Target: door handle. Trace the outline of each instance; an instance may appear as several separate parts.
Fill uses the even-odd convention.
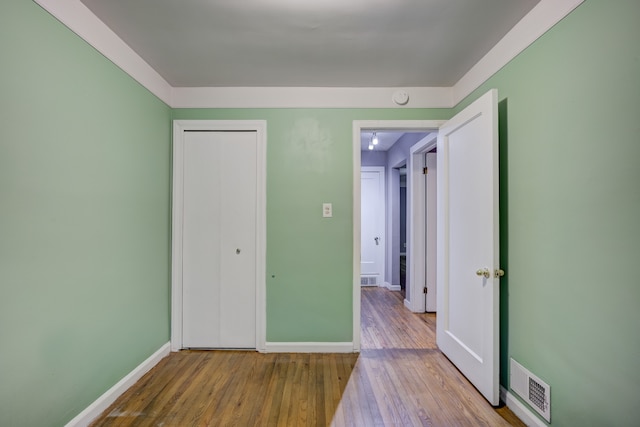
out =
[[[376,245],[379,245],[379,239],[380,239],[379,237],[375,237],[374,239],[376,243]]]
[[[491,277],[491,274],[488,268],[482,268],[484,269],[479,269],[476,271],[476,275],[478,276],[482,276],[487,279]]]

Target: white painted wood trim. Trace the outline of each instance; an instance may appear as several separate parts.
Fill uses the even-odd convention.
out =
[[[453,86],[452,106],[456,105],[509,62],[539,38],[583,2],[585,0],[542,0],[526,15],[478,62]]]
[[[361,346],[361,287],[360,283],[361,265],[361,152],[360,134],[362,130],[357,121],[354,121],[352,131],[352,146],[353,168],[352,172],[353,186],[352,194],[353,202],[353,251],[352,268],[353,272],[352,283],[353,281],[352,308],[353,316],[352,321],[353,329],[352,333],[353,351],[359,353]]]
[[[103,412],[119,397],[165,357],[170,354],[170,343],[166,343],[112,387],[103,394],[80,413],[66,424],[66,427],[82,427],[87,426]]]
[[[404,306],[411,311],[411,306],[410,302],[406,299],[404,299]]]
[[[401,130],[424,131],[436,130],[446,121],[440,120],[354,120],[352,127],[352,144],[353,166],[352,176],[353,182],[353,258],[352,262],[353,266],[353,348],[355,352],[360,351],[361,303],[360,268],[361,244],[361,191],[360,184],[361,162],[361,144],[360,135],[363,130]]]
[[[266,334],[266,159],[267,125],[265,120],[173,120],[173,177],[172,210],[172,293],[171,316],[171,351],[179,351],[182,347],[182,233],[183,214],[182,210],[183,202],[183,168],[184,132],[202,130],[256,131],[257,140],[257,163],[256,167],[257,191],[256,207],[257,211],[256,232],[256,350],[261,352],[265,351]]]
[[[401,290],[401,286],[399,285],[393,285],[387,282],[384,282],[382,286],[390,290],[391,291],[399,291]]]
[[[168,105],[172,105],[171,98],[172,88],[162,76],[158,73],[105,24],[100,20],[79,0],[33,0],[71,30],[147,89]]]
[[[355,352],[353,342],[267,342],[265,348],[265,353],[351,353]]]
[[[433,132],[411,147],[408,159],[407,178],[407,241],[409,249],[407,260],[407,267],[410,290],[409,294],[410,308],[412,312],[421,313],[426,312],[426,302],[423,290],[426,282],[426,270],[425,266],[426,252],[425,196],[426,188],[423,172],[424,163],[423,158],[425,153],[437,146],[437,132]],[[416,260],[423,260],[417,263]]]
[[[500,388],[500,400],[505,403],[510,410],[525,424],[530,427],[547,427],[547,424],[541,420],[524,404],[512,393],[502,386]]]
[[[409,102],[405,105],[399,106],[393,102],[392,96],[400,88],[390,87],[367,87],[363,88],[325,87],[208,87],[192,88],[173,88],[172,107],[177,108],[448,108],[452,106],[452,89],[448,87],[413,87],[401,88],[411,96]]]

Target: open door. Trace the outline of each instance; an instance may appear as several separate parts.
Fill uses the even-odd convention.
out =
[[[499,277],[501,273],[499,266],[498,168],[497,90],[491,90],[440,127],[437,146],[438,224],[437,297],[438,301],[437,344],[443,352],[474,385],[492,405],[499,405]]]

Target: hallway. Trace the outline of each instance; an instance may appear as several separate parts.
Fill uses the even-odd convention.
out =
[[[362,350],[360,354],[265,354],[243,351],[184,351],[173,353],[162,361],[121,397],[92,426],[99,426],[365,426],[523,426],[507,408],[494,410],[437,349],[435,343],[435,315],[411,313],[404,308],[400,294],[381,288],[362,288]]]

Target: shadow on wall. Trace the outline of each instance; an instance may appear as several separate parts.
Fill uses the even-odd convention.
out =
[[[500,281],[500,384],[508,389],[509,377],[508,367],[509,365],[509,345],[508,347],[509,327],[508,323],[509,315],[509,297],[508,293],[509,275],[508,254],[509,256],[508,221],[508,202],[507,198],[508,194],[508,101],[506,98],[498,103],[498,113],[499,159],[499,215],[500,221],[499,225],[500,239],[500,267],[507,273]]]

